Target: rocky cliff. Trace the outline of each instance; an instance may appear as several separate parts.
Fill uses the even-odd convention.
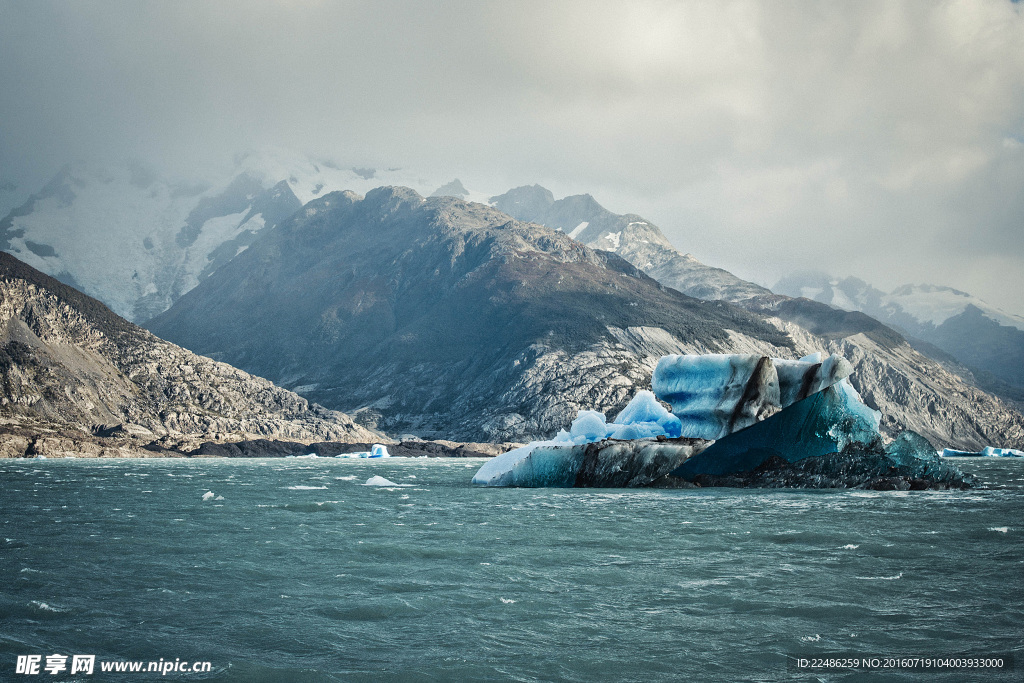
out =
[[[0,412],[10,456],[22,447],[29,449],[39,435],[68,442],[50,442],[52,449],[85,452],[121,448],[136,449],[150,442],[174,448],[206,442],[260,437],[301,441],[368,441],[381,438],[342,414],[309,403],[306,399],[229,365],[200,356],[165,341],[115,315],[101,303],[7,255],[0,253]]]

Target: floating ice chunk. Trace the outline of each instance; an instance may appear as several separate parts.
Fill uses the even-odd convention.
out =
[[[986,457],[1024,457],[1024,452],[1015,449],[1005,448],[999,448],[988,446],[981,451],[982,455]]]
[[[373,486],[396,487],[401,486],[381,476],[375,475],[368,479],[364,485],[367,486]]]
[[[298,459],[309,459],[318,458],[318,455],[314,453],[313,453],[308,454],[295,456],[290,456]]]
[[[211,491],[208,490],[207,492],[203,494],[202,499],[204,501],[212,499],[215,497],[215,494]]]
[[[575,475],[582,461],[582,453],[574,453],[572,442],[550,440],[548,441],[534,442],[499,455],[484,463],[474,476],[471,482],[478,485],[495,486],[572,487],[575,480]]]
[[[650,391],[643,390],[638,392],[611,424],[607,424],[605,415],[597,411],[580,411],[568,431],[562,430],[551,440],[534,442],[495,457],[483,465],[472,480],[474,484],[494,486],[539,486],[568,487],[593,484],[577,484],[577,474],[582,466],[584,449],[571,448],[609,439],[624,440],[647,439],[662,436],[675,438],[680,435],[681,424],[678,418],[667,411]]]
[[[371,451],[356,452],[350,453],[345,453],[334,456],[340,458],[384,458],[391,457],[385,445],[379,444],[373,444]]]

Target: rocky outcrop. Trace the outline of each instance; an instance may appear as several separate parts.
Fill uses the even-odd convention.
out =
[[[105,457],[104,448],[139,450],[141,445],[162,439],[179,444],[198,439],[220,441],[257,437],[306,441],[376,441],[383,437],[354,423],[348,416],[309,403],[306,399],[226,364],[202,357],[162,340],[113,314],[102,304],[0,252],[0,414],[5,420],[4,452],[30,454],[86,452]]]

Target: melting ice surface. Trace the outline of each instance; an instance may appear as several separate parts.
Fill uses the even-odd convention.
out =
[[[757,423],[798,402],[835,384],[852,373],[852,366],[842,357],[834,354],[823,360],[820,353],[795,361],[750,354],[707,354],[703,355],[671,355],[660,358],[652,378],[653,388],[658,397],[672,405],[672,413],[682,420],[682,432],[685,436],[712,440],[721,438]]]

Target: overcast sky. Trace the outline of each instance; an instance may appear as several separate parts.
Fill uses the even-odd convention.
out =
[[[0,2],[0,180],[34,188],[69,160],[136,157],[180,169],[207,167],[253,147],[278,146],[362,165],[402,166],[462,179],[468,188],[495,192],[536,181],[564,194],[588,192],[613,211],[640,213],[660,226],[676,246],[707,262],[768,285],[789,271],[813,268],[862,277],[885,289],[911,281],[957,286],[1017,314],[1024,314],[1024,9],[1006,0],[932,1],[638,3],[562,2],[334,2],[311,0],[184,2]]]

